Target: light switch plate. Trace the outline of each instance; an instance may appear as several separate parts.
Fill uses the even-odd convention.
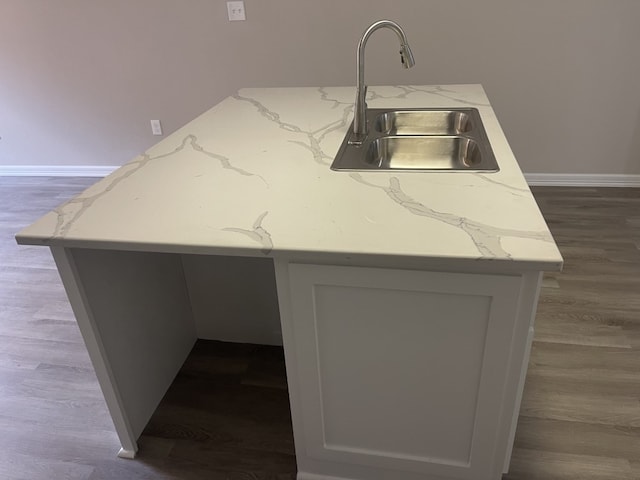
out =
[[[228,13],[229,21],[241,21],[246,20],[244,1],[228,1],[227,4]]]

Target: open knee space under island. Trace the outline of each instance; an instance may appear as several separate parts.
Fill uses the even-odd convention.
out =
[[[121,456],[134,458],[140,434],[198,338],[284,346],[299,479],[497,480],[508,467],[527,365],[542,271],[561,269],[562,259],[480,85],[369,87],[369,107],[384,109],[476,109],[499,170],[486,172],[470,171],[334,170],[330,167],[350,126],[354,91],[353,87],[242,89],[17,235],[18,243],[50,246],[97,374],[122,447]]]

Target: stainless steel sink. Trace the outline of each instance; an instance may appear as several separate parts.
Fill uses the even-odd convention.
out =
[[[392,111],[379,114],[375,119],[375,131],[390,135],[456,135],[472,131],[474,126],[474,122],[471,115],[466,112],[458,110],[433,110],[411,111],[404,110],[402,111]]]
[[[349,141],[353,131],[350,127],[331,167],[334,170],[360,171],[386,171],[391,170],[420,172],[425,171],[473,171],[494,172],[500,170],[485,132],[478,110],[473,108],[451,108],[447,109],[367,109],[366,119],[370,127],[367,135],[362,142],[354,143]]]
[[[389,136],[378,138],[370,144],[365,155],[364,161],[375,168],[384,169],[421,170],[421,169],[438,170],[471,169],[475,168],[482,163],[482,155],[477,143],[473,139],[457,136],[416,136],[412,137]]]

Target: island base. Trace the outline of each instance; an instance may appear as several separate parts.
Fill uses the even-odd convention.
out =
[[[134,458],[138,438],[198,338],[273,344],[283,340],[299,479],[402,480],[437,480],[452,479],[497,480],[508,467],[533,331],[532,327],[541,276],[539,272],[481,274],[301,263],[280,259],[209,256],[51,247],[55,259],[122,445],[118,457]],[[256,303],[256,311],[247,311],[247,304]],[[240,323],[244,317],[256,323]]]

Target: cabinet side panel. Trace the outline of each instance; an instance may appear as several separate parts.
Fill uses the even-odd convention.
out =
[[[543,276],[542,272],[529,272],[523,275],[517,320],[518,324],[514,337],[510,361],[509,386],[505,393],[505,409],[502,420],[505,425],[503,435],[508,432],[506,443],[506,451],[503,464],[503,473],[508,473],[514,443],[518,419],[534,334],[534,324]]]
[[[139,436],[195,343],[196,335],[179,255],[152,253],[113,251],[86,249],[72,249],[71,253],[94,325],[101,339],[103,348],[102,354],[110,367],[113,381],[121,399],[121,404],[131,425],[132,432],[135,438]]]

